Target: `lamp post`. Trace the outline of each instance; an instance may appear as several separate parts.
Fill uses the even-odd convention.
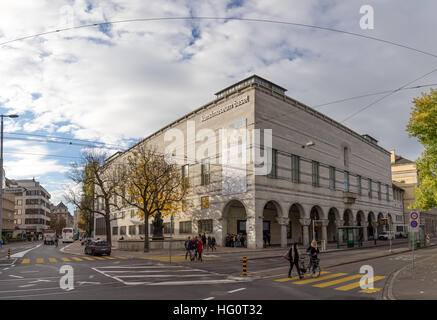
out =
[[[3,206],[2,202],[3,198],[3,151],[3,128],[4,118],[16,118],[19,116],[17,115],[6,115],[0,114],[1,120],[1,128],[0,157],[0,243],[2,243],[2,237],[1,239],[2,233],[2,214],[3,210],[2,206]]]

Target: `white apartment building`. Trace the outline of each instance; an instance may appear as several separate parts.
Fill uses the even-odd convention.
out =
[[[364,241],[388,227],[380,222],[387,218],[393,231],[403,223],[401,206],[394,203],[390,159],[390,152],[379,146],[373,137],[359,134],[319,112],[287,96],[285,89],[269,81],[254,75],[218,92],[214,100],[177,120],[138,143],[156,147],[165,154],[172,143],[164,138],[177,129],[185,138],[182,147],[175,146],[173,156],[182,153],[188,161],[181,169],[192,189],[187,198],[186,210],[175,215],[175,237],[184,237],[202,232],[215,235],[218,244],[224,245],[226,234],[246,233],[248,248],[263,248],[263,234],[270,234],[271,243],[283,246],[296,241],[307,245],[313,238],[317,240],[338,241],[339,237],[347,237],[347,233],[339,233],[340,227],[358,226]],[[219,149],[223,141],[220,129],[235,129],[248,135],[245,155],[247,160],[243,166],[223,165],[215,160],[224,158]],[[144,232],[142,222],[133,208],[114,212],[118,219],[111,222],[113,240],[123,239],[139,239]],[[254,153],[256,148],[253,129],[259,129],[261,138],[258,144],[268,153],[261,152],[262,157],[269,153],[272,157],[264,163],[255,163]],[[104,238],[105,228],[103,218],[96,215],[96,236]],[[123,152],[113,155],[107,162],[120,163],[135,146]],[[260,175],[255,172],[266,163],[272,167],[271,173]],[[263,135],[271,128],[272,144],[271,149],[263,143],[269,140]],[[205,138],[205,130],[214,130],[216,139]],[[170,230],[170,219],[166,216],[164,231],[168,236]],[[219,151],[210,152],[210,147]]]
[[[15,216],[14,218],[15,224],[18,229],[14,230],[15,235],[23,231],[28,232],[41,232],[49,227],[50,221],[50,200],[51,196],[41,184],[33,179],[29,179],[27,180],[11,180],[10,186],[6,188],[8,192],[15,192]]]

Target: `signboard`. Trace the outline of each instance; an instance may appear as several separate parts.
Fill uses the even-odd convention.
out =
[[[25,189],[23,188],[7,188],[2,191],[5,193],[21,193],[25,191]]]
[[[409,231],[412,232],[417,232],[419,231],[420,219],[420,212],[417,210],[410,210],[409,219]]]

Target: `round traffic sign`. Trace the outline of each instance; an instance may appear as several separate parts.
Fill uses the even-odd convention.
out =
[[[418,216],[417,212],[412,212],[411,214],[411,218],[414,220],[418,218]]]
[[[411,223],[411,227],[414,228],[416,228],[418,224],[417,221],[412,221]]]

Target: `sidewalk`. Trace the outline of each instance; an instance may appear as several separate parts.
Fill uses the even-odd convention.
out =
[[[437,299],[437,253],[433,253],[431,256],[415,262],[414,269],[414,276],[412,272],[412,264],[407,265],[393,274],[388,289],[387,299],[400,300],[426,300],[431,299],[433,300]]]

